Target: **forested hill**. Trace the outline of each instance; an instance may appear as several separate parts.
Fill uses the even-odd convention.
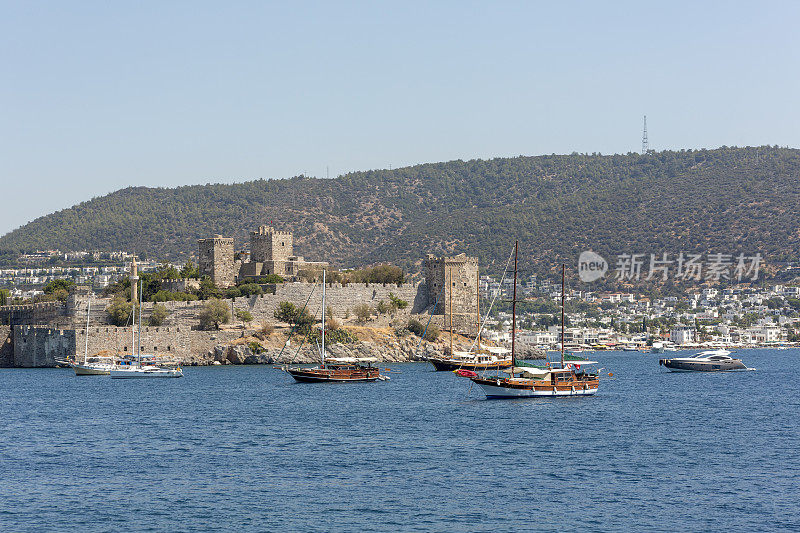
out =
[[[295,233],[295,252],[314,260],[328,260],[341,267],[389,260],[409,267],[428,253],[466,253],[478,256],[483,266],[503,265],[515,238],[520,241],[522,259],[540,271],[553,269],[562,259],[573,265],[580,250],[591,248],[609,258],[621,253],[681,252],[761,253],[770,261],[800,258],[800,150],[771,147],[722,149],[605,156],[576,154],[444,162],[390,170],[355,172],[331,180],[300,177],[284,180],[261,180],[243,183],[188,186],[173,189],[137,187],[121,190],[38,219],[0,238],[0,250],[69,249],[129,250],[146,253],[148,257],[180,261],[197,251],[196,239],[219,234],[235,237],[237,249],[247,244],[247,232],[264,223]]]

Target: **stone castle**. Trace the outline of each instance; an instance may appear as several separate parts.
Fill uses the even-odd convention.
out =
[[[287,279],[294,280],[299,276],[301,270],[319,270],[328,267],[328,262],[308,262],[301,256],[293,255],[293,233],[278,231],[268,226],[260,226],[258,230],[250,232],[250,252],[249,261],[237,260],[234,250],[234,239],[220,236],[198,240],[199,250],[199,270],[201,276],[210,276],[216,285],[224,288],[234,285],[237,281],[249,278],[255,278],[275,274]]]
[[[445,333],[452,326],[454,332],[475,334],[478,326],[478,259],[461,254],[453,257],[436,257],[428,255],[424,263],[424,283],[398,285],[329,283],[326,292],[326,305],[340,320],[352,315],[355,305],[366,303],[374,308],[381,301],[388,302],[390,293],[410,304],[393,318],[400,322],[415,317],[425,324],[429,319]],[[22,306],[0,307],[0,366],[55,366],[55,360],[82,353],[87,342],[85,323],[89,298],[88,289],[71,294],[66,303],[52,302]],[[199,268],[201,275],[209,275],[218,286],[226,287],[248,278],[277,274],[288,280],[297,279],[300,270],[327,268],[326,262],[309,262],[293,253],[292,234],[264,226],[250,233],[250,255],[243,260],[235,260],[233,239],[217,236],[199,241]],[[216,344],[242,336],[242,330],[203,331],[198,328],[199,316],[205,303],[201,301],[177,302],[165,302],[169,315],[161,327],[142,327],[142,349],[186,361],[196,360],[198,354],[206,352]],[[288,282],[274,285],[274,294],[228,299],[232,311],[247,310],[257,325],[274,321],[274,312],[282,301],[289,301],[298,306],[308,305],[313,315],[321,306],[321,291],[314,289],[314,283]],[[105,310],[111,299],[93,297],[91,304],[91,316],[88,340],[89,354],[105,351],[111,354],[130,351],[130,329],[112,326]],[[154,304],[146,301],[143,305],[144,323],[148,320]]]

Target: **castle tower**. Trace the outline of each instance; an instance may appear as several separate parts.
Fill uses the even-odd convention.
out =
[[[199,249],[199,256],[198,265],[200,276],[209,276],[216,285],[223,288],[235,285],[234,257],[234,239],[217,235],[213,238],[201,239],[198,241]]]
[[[293,251],[293,238],[291,232],[286,232],[276,231],[273,227],[265,226],[260,226],[258,230],[250,232],[250,254],[251,262],[264,264],[264,274],[277,274],[282,275],[286,273],[286,263],[294,256]]]
[[[477,329],[478,297],[478,283],[479,271],[477,258],[461,254],[453,257],[445,257],[437,258],[432,255],[428,255],[425,261],[425,273],[428,298],[428,305],[436,305],[432,313],[436,315],[444,315],[444,328],[448,330],[450,322],[450,314],[452,308],[452,321],[454,331],[464,331],[474,333]]]

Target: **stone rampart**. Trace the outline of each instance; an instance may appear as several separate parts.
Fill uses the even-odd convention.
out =
[[[0,325],[23,325],[46,324],[57,324],[64,323],[67,319],[67,308],[62,302],[52,301],[21,305],[9,305],[0,307]]]
[[[9,326],[0,326],[0,368],[12,367],[14,362],[12,328]]]
[[[56,359],[65,359],[75,353],[75,329],[60,329],[48,326],[35,326],[24,325],[20,326],[13,326],[13,367],[49,367],[56,366]]]

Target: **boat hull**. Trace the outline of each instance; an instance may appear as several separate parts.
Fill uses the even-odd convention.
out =
[[[373,382],[380,378],[379,368],[371,368],[360,370],[349,370],[310,368],[290,368],[286,370],[296,381],[306,383],[343,382]]]
[[[76,376],[101,375],[109,375],[111,370],[110,368],[95,367],[91,366],[86,366],[78,364],[75,364],[71,366],[74,370]]]
[[[658,363],[673,372],[713,372],[722,371],[747,370],[747,367],[739,360],[702,362],[704,361],[687,361],[672,359],[660,359]]]
[[[140,370],[122,369],[120,370],[113,370],[109,373],[112,379],[148,379],[171,378],[179,378],[184,376],[180,369],[168,369],[146,370]]]
[[[487,398],[491,399],[514,398],[548,397],[590,396],[597,393],[598,385],[597,380],[554,385],[548,382],[530,382],[526,384],[511,384],[506,380],[495,380],[482,378],[471,379],[481,387]]]
[[[511,359],[504,360],[493,363],[472,363],[458,360],[438,359],[427,359],[434,367],[436,371],[451,371],[461,369],[476,371],[489,370],[494,370],[511,367]]]

